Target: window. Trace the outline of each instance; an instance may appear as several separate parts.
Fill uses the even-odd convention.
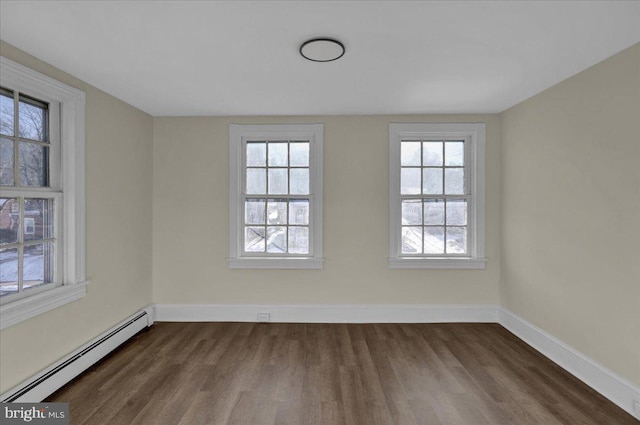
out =
[[[323,124],[304,124],[300,125],[230,125],[230,250],[229,267],[236,268],[322,268],[322,166]]]
[[[1,329],[86,295],[86,283],[84,279],[84,93],[49,78],[2,57],[0,63],[0,257],[3,266],[0,272],[0,299]]]
[[[35,218],[31,217],[25,217],[24,220],[24,235],[34,235],[35,233]],[[41,236],[45,236],[43,235],[41,234]]]
[[[484,124],[390,124],[390,268],[485,268],[484,252],[484,139],[485,129]]]

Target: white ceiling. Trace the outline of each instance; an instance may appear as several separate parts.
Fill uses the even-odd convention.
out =
[[[477,1],[422,2],[380,1],[264,1],[238,2],[184,1],[0,1],[0,38],[17,47],[153,115],[269,115],[499,112],[640,41],[640,1],[535,2]],[[315,36],[335,37],[346,45],[346,55],[338,61],[329,63],[308,62],[297,53],[301,42]]]

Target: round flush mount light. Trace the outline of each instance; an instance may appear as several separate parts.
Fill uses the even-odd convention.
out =
[[[327,38],[316,38],[306,41],[301,45],[299,50],[301,55],[308,60],[316,62],[329,62],[334,61],[343,56],[345,52],[345,48],[343,44],[335,39]]]

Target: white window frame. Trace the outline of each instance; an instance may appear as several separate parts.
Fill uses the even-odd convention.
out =
[[[390,229],[389,268],[396,269],[484,269],[486,265],[485,250],[485,233],[484,229],[485,213],[484,199],[485,195],[484,180],[485,123],[391,123],[389,127],[390,147]],[[401,160],[400,151],[402,140],[415,140],[418,139],[462,139],[470,141],[465,149],[465,172],[469,183],[468,222],[468,244],[469,256],[454,255],[430,256],[422,255],[403,255],[401,251],[401,201],[400,188]]]
[[[324,263],[323,252],[323,144],[324,128],[323,124],[252,125],[230,124],[229,129],[230,157],[229,167],[230,171],[230,209],[229,213],[230,233],[230,255],[228,259],[229,267],[235,269],[321,269]],[[308,140],[310,144],[310,221],[309,225],[310,241],[310,254],[306,256],[285,254],[276,256],[270,255],[249,255],[243,252],[243,203],[244,177],[246,173],[245,148],[246,140]]]
[[[18,298],[9,298],[0,305],[0,330],[9,327],[35,316],[86,296],[88,280],[85,275],[86,254],[85,249],[85,93],[33,70],[0,56],[0,85],[9,89],[24,93],[50,103],[54,114],[50,114],[52,151],[50,157],[50,187],[57,192],[45,191],[40,188],[2,188],[2,196],[35,197],[40,196],[54,198],[56,220],[54,230],[58,246],[54,283],[31,289]]]
[[[31,235],[35,234],[35,219],[32,217],[24,217],[24,234],[27,235]],[[29,232],[28,229],[31,228]]]

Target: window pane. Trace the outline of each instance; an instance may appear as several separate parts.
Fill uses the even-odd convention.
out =
[[[19,219],[20,221],[19,201],[15,198],[0,198],[0,243],[5,244],[18,242],[18,231],[20,227]],[[3,268],[5,263],[0,263]]]
[[[423,166],[442,166],[443,164],[442,158],[443,152],[443,146],[442,142],[423,142]]]
[[[289,253],[300,254],[309,254],[309,227],[289,227]]]
[[[467,225],[467,205],[466,200],[447,200],[446,216],[448,225]]]
[[[466,227],[447,227],[447,253],[456,254],[462,254],[466,253],[467,237]]]
[[[246,148],[247,149],[246,156],[247,166],[266,166],[266,142],[248,142]]]
[[[265,248],[265,227],[245,227],[245,252],[264,252]]]
[[[292,142],[290,145],[290,166],[309,166],[309,160],[310,142]]]
[[[281,200],[269,200],[267,206],[267,220],[268,224],[287,224],[287,202],[285,198]]]
[[[417,254],[422,253],[422,227],[414,227],[402,226],[402,253],[407,254]]]
[[[19,185],[24,186],[41,187],[48,186],[48,147],[31,143],[23,142],[19,142]]]
[[[444,227],[425,227],[424,234],[424,249],[425,254],[444,254]]]
[[[272,253],[287,253],[287,227],[281,226],[268,226],[267,229],[267,252]]]
[[[442,194],[442,168],[423,168],[423,194]]]
[[[265,224],[265,201],[261,199],[251,199],[245,201],[245,224]]]
[[[53,249],[53,243],[49,242],[44,244],[30,245],[24,247],[23,266],[23,289],[27,289],[33,287],[43,284],[53,282],[53,266],[54,262]]]
[[[271,194],[288,194],[288,169],[268,169],[268,182],[269,186],[268,193]]]
[[[46,109],[31,104],[24,101],[19,101],[19,136],[23,138],[40,141],[42,142],[46,141]]]
[[[422,225],[422,200],[406,200],[402,202],[402,225]]]
[[[9,96],[4,93],[0,94],[0,134],[12,136],[14,135],[14,100],[12,96]]]
[[[278,142],[276,143],[268,143],[268,166],[288,166],[288,144],[285,142]]]
[[[464,194],[464,168],[453,168],[451,169],[445,169],[445,194]]]
[[[401,168],[401,194],[420,194],[421,187],[420,174],[420,168]]]
[[[289,203],[289,224],[300,224],[305,225],[309,224],[309,200],[291,200]]]
[[[247,194],[266,194],[266,170],[262,169],[248,168],[247,171],[247,189],[246,187]]]
[[[24,233],[24,241],[53,238],[53,205],[54,201],[51,199],[35,199],[25,198],[24,223],[25,228]],[[27,233],[27,228],[29,224],[33,225],[33,233]]]
[[[427,199],[424,203],[424,223],[427,225],[444,225],[444,209],[444,201],[439,199]]]
[[[464,166],[464,142],[450,141],[445,143],[445,165],[450,166]]]
[[[35,219],[31,217],[25,217],[24,220],[24,233],[25,237],[29,235],[34,235],[35,233]]]
[[[0,249],[0,263],[3,267],[0,267],[0,296],[7,295],[18,292],[18,251],[16,247],[11,249]]]
[[[300,168],[298,169],[290,169],[290,176],[291,180],[290,187],[290,194],[309,194],[309,168]]]
[[[401,144],[401,166],[421,166],[421,142],[406,142],[402,141]]]
[[[12,140],[4,139],[0,139],[0,185],[14,185],[14,144]]]

